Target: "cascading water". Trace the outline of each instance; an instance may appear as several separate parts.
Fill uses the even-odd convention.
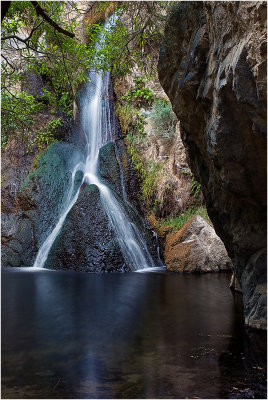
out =
[[[111,189],[102,183],[98,175],[98,163],[99,149],[105,144],[115,139],[115,132],[114,115],[111,115],[109,100],[109,91],[110,73],[97,73],[92,71],[84,94],[81,100],[81,113],[82,127],[85,134],[86,142],[86,146],[85,150],[86,156],[84,161],[82,155],[80,161],[76,164],[72,172],[72,181],[65,207],[59,219],[58,223],[40,248],[35,262],[33,267],[44,267],[47,258],[50,250],[64,222],[67,215],[75,203],[79,194],[80,188],[74,193],[74,185],[75,173],[79,170],[83,171],[84,176],[82,184],[94,184],[99,188],[102,204],[109,221],[111,228],[114,232],[123,257],[127,266],[132,270],[137,270],[151,268],[156,266],[148,250],[145,240],[134,223],[116,198]],[[105,29],[109,29],[109,24],[107,24]]]

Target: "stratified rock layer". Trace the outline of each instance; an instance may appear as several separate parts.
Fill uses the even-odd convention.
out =
[[[168,234],[166,239],[165,256],[165,265],[169,271],[180,272],[214,272],[230,270],[232,264],[230,259],[222,242],[216,234],[214,228],[209,224],[200,216],[196,216],[190,220],[177,232]]]
[[[246,324],[259,328],[266,328],[266,2],[183,2],[174,7],[167,24],[158,67],[160,81],[171,101],[174,110],[181,122],[182,137],[186,150],[189,164],[197,180],[201,183],[209,214],[217,233],[223,241],[234,265],[234,270],[242,288]]]

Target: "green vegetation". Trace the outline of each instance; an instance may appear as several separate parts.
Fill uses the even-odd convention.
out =
[[[185,212],[178,215],[174,217],[166,219],[163,223],[163,225],[167,226],[171,226],[174,231],[176,230],[180,230],[185,223],[192,218],[197,215],[199,215],[205,219],[209,222],[210,222],[205,206],[193,206],[188,208]]]
[[[36,101],[33,96],[29,96],[26,92],[19,92],[16,96],[2,88],[2,95],[1,99],[2,107],[1,119],[2,139],[2,149],[4,148],[7,142],[9,135],[13,134],[16,131],[22,132],[26,138],[29,133],[32,125],[33,124],[36,113],[41,109],[42,105]]]
[[[1,134],[1,150],[2,150],[6,147],[7,143],[7,135],[3,134]]]
[[[185,170],[181,171],[182,174],[189,175],[192,177],[191,187],[190,190],[190,194],[194,196],[194,197],[198,197],[200,193],[201,189],[201,184],[195,180],[194,176],[192,172],[184,171]]]
[[[143,105],[151,105],[152,101],[154,100],[155,96],[154,92],[149,88],[145,86],[145,82],[146,82],[145,78],[136,78],[135,77],[134,82],[135,85],[133,89],[128,91],[126,94],[122,96],[122,100],[125,100],[133,102],[134,101],[139,107]]]
[[[144,117],[141,113],[140,110],[135,108],[129,104],[123,105],[118,103],[116,107],[116,113],[119,119],[120,123],[123,133],[126,138],[127,142],[134,144],[137,140],[143,138],[145,134],[144,125]]]
[[[131,156],[132,162],[134,167],[137,172],[141,182],[141,197],[148,209],[155,205],[155,196],[157,185],[157,180],[160,174],[161,169],[162,165],[159,163],[151,161],[144,161],[137,149],[136,143],[128,142],[128,149]]]
[[[7,141],[9,134],[22,134],[27,141],[29,139],[35,115],[48,104],[54,112],[61,111],[70,117],[72,113],[72,103],[75,96],[75,88],[87,79],[87,68],[92,57],[91,51],[83,40],[76,38],[74,32],[77,22],[78,7],[74,3],[47,1],[37,2],[23,1],[12,1],[9,6],[2,22],[1,40],[2,44],[2,60],[1,64],[2,80],[1,90],[2,108],[2,133]],[[41,77],[46,85],[39,94],[29,95],[32,90],[32,84],[29,77],[31,73]],[[71,11],[76,11],[76,15],[72,16]]]
[[[201,189],[201,184],[198,183],[194,178],[193,173],[190,173],[190,175],[192,178],[190,193],[192,195],[195,197],[198,197],[199,194]]]
[[[54,118],[49,121],[49,122],[47,126],[44,130],[38,130],[35,138],[33,142],[36,146],[38,150],[42,150],[52,143],[56,140],[59,133],[59,128],[62,127],[62,119],[60,118]]]
[[[157,136],[161,136],[169,138],[175,135],[175,128],[177,121],[176,115],[173,111],[171,105],[167,101],[163,100],[156,99],[153,106],[151,111],[150,118],[152,123],[153,131]]]
[[[116,113],[119,119],[123,134],[126,135],[128,130],[133,123],[134,115],[133,111],[133,107],[129,104],[123,105],[119,103],[117,103],[116,108]]]
[[[155,198],[155,194],[157,186],[157,179],[159,176],[159,172],[161,171],[162,165],[156,162],[151,161],[147,161],[146,164],[145,174],[143,175],[143,179],[141,187],[142,197],[142,198],[148,206],[152,206],[154,204]]]
[[[63,113],[67,119],[72,116],[72,106],[78,86],[87,80],[87,72],[90,66],[96,70],[104,70],[111,69],[114,77],[122,76],[129,72],[134,66],[138,66],[148,77],[156,67],[156,60],[158,56],[158,48],[164,28],[165,18],[170,6],[169,2],[102,2],[94,6],[96,14],[106,9],[113,10],[115,16],[125,15],[123,19],[119,18],[109,31],[104,31],[102,22],[91,24],[85,29],[87,34],[84,38],[76,33],[79,15],[84,13],[79,2],[57,1],[13,1],[4,3],[2,11],[2,60],[1,64],[2,80],[2,149],[6,144],[9,136],[14,133],[22,134],[28,141],[33,122],[34,115],[47,106],[52,114]],[[150,105],[153,99],[153,94],[144,84],[143,80],[137,81],[137,88],[128,95],[138,103],[146,102]],[[31,85],[28,78],[30,73],[41,76],[45,85],[43,92],[30,97]],[[96,43],[102,40],[102,45],[96,47]]]

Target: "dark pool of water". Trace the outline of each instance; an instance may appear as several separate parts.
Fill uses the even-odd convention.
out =
[[[18,271],[6,269],[2,273],[2,398],[165,398],[262,398],[266,396],[264,383],[265,353],[265,338],[258,335],[253,338],[244,330],[241,306],[241,296],[233,294],[228,287],[230,275],[225,273],[217,274],[189,275],[153,273],[143,274],[132,273],[124,274],[92,274],[55,271]]]

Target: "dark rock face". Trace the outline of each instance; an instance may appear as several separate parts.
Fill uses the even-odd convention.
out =
[[[31,172],[25,178],[25,171],[18,176],[22,181],[18,179],[13,207],[10,211],[6,206],[5,209],[6,213],[2,217],[2,265],[7,266],[32,266],[38,250],[55,225],[63,209],[70,185],[71,179],[71,165],[79,155],[79,151],[71,145],[64,143],[54,143],[41,158],[37,169]],[[74,189],[76,191],[82,180],[82,173],[77,172],[75,179]]]
[[[113,142],[109,142],[100,149],[99,154],[98,166],[99,168],[99,173],[104,182],[114,189],[119,195],[122,195],[121,179],[120,172],[115,150],[115,145]]]
[[[25,266],[30,266],[33,262],[33,255],[36,248],[34,220],[36,216],[34,211],[22,211],[15,214],[2,214],[2,241],[1,262],[3,266],[10,266],[14,267]]]
[[[61,230],[52,247],[45,265],[46,268],[76,270],[90,272],[101,272],[126,271],[129,269],[125,266],[123,258],[114,238],[114,234],[109,227],[109,223],[101,204],[99,189],[96,185],[89,185],[81,192],[77,201],[69,213]]]
[[[234,270],[242,289],[246,323],[253,327],[266,328],[266,138],[266,2],[184,2],[174,7],[167,25],[158,67],[160,81],[171,101],[174,110],[181,122],[182,137],[186,150],[189,164],[197,180],[201,183],[209,215],[214,225],[216,232],[222,240],[234,265]]]

